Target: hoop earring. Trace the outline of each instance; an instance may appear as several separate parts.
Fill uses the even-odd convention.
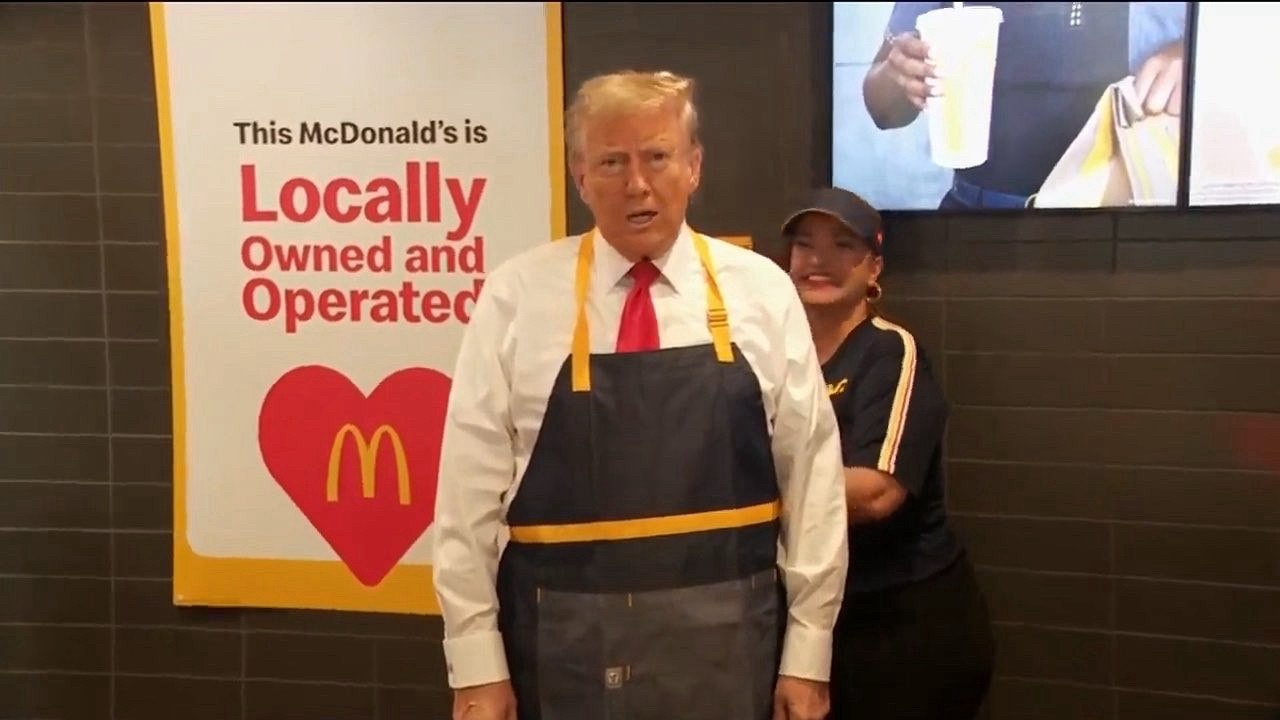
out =
[[[883,296],[883,288],[877,283],[879,282],[872,281],[867,288],[866,298],[869,303],[874,304],[880,301]]]

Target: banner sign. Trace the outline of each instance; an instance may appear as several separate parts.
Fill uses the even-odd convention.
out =
[[[489,270],[514,254],[565,233],[561,20],[559,3],[151,3],[167,229],[174,416],[174,601],[181,605],[244,606],[437,614],[428,562],[443,420],[458,343]]]

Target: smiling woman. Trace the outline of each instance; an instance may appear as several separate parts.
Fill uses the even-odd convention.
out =
[[[836,188],[814,191],[783,223],[784,261],[807,312],[816,349],[840,427],[852,562],[833,646],[831,720],[909,718],[924,720],[967,720],[975,715],[986,693],[992,670],[992,639],[985,603],[959,540],[946,525],[942,440],[947,411],[945,398],[932,377],[927,357],[908,330],[881,318],[875,307],[883,294],[878,279],[883,269],[883,234],[880,213],[856,195]]]

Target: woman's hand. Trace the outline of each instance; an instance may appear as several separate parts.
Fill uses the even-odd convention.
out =
[[[846,497],[850,522],[856,524],[875,522],[887,518],[895,512],[905,500],[908,494],[905,488],[890,475],[871,468],[863,467],[851,467],[844,470]]]

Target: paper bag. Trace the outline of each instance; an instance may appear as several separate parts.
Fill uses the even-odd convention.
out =
[[[1134,78],[1130,76],[1109,86],[1104,92],[1088,121],[1028,204],[1038,208],[1087,208],[1129,206],[1171,206],[1177,202],[1180,122],[1178,117],[1166,115],[1145,116],[1135,90]]]

